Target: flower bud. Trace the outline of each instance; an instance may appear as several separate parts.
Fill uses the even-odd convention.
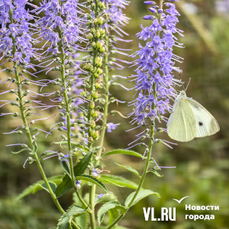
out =
[[[97,38],[100,38],[101,34],[100,34],[99,30],[97,30],[95,35],[96,35]]]
[[[94,120],[93,121],[92,119],[90,123],[92,128],[95,128],[96,126],[96,124]]]
[[[95,106],[95,103],[94,102],[90,102],[90,107],[92,110]]]
[[[92,47],[93,48],[95,49],[96,47],[96,43],[94,42],[93,41],[91,45]]]
[[[103,2],[99,2],[98,5],[101,10],[104,10],[105,8],[105,6]]]
[[[102,87],[102,85],[98,83],[95,83],[95,88],[98,89]],[[97,74],[96,72],[95,74]]]
[[[97,69],[97,74],[101,75],[103,72],[104,71],[100,68]]]
[[[98,25],[102,25],[104,21],[102,17],[99,17],[98,21]]]
[[[89,33],[86,38],[90,40],[94,39],[93,38],[93,34],[91,33]]]
[[[12,115],[15,117],[19,117],[19,113],[17,112],[16,112]]]
[[[92,92],[92,98],[97,99],[98,97],[98,92],[94,92],[96,91]]]
[[[97,26],[98,20],[96,17],[93,22],[95,26],[96,24]]]
[[[92,117],[95,118],[99,116],[99,112],[94,110],[93,110],[90,112]]]
[[[95,28],[91,28],[90,32],[91,32],[92,35],[95,34],[96,31]]]

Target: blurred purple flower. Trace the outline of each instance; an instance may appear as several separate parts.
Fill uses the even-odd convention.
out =
[[[33,37],[35,30],[31,21],[35,19],[33,15],[25,8],[27,4],[29,4],[28,0],[20,0],[10,1],[0,0],[0,22],[1,26],[0,33],[0,54],[2,54],[1,60],[4,57],[6,57],[17,63],[17,65],[21,65],[24,68],[33,68],[33,66],[29,61],[34,58],[39,60],[39,57],[33,45],[36,41]],[[13,48],[16,47],[16,49]]]
[[[119,123],[120,124],[116,124],[109,122],[111,123],[107,123],[107,132],[111,132],[112,130],[116,129],[117,126],[121,124]]]
[[[104,195],[105,194],[100,194],[99,193],[98,198],[102,198]]]
[[[76,180],[75,183],[76,181],[76,186],[78,190],[82,187],[81,186],[82,181],[80,180]]]
[[[219,13],[225,13],[223,14],[228,15],[229,9],[229,0],[217,0],[219,1],[215,1],[215,5],[216,9]]]

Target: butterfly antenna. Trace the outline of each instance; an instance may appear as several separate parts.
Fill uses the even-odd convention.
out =
[[[186,91],[190,83],[191,79],[190,77],[187,85],[185,89],[185,91]]]

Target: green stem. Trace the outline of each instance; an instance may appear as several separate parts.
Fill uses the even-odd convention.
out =
[[[137,196],[145,180],[146,175],[149,167],[151,157],[152,149],[154,143],[152,139],[154,135],[154,125],[152,122],[151,129],[150,140],[149,147],[149,151],[148,153],[146,162],[142,175],[139,185],[133,197],[128,205],[128,206],[125,212],[121,214],[118,218],[109,225],[106,229],[109,229],[116,225],[126,214],[129,209],[130,209],[132,204]]]
[[[96,161],[95,165],[98,165],[100,161],[100,159],[102,152],[105,136],[106,127],[107,123],[108,110],[109,100],[109,83],[108,85],[109,78],[108,59],[108,54],[106,51],[104,58],[104,65],[105,67],[104,76],[105,92],[105,100],[104,109],[103,124],[101,133],[100,138],[100,145],[99,143],[100,149],[98,153],[98,158]],[[96,190],[96,185],[93,185],[91,191],[91,208],[93,212],[94,210],[94,201]],[[108,47],[108,35],[106,35],[105,40],[105,46]]]
[[[98,155],[98,159],[97,164],[99,163],[103,148],[102,147],[103,147],[105,135],[107,123],[108,110],[109,100],[109,75],[108,58],[109,55],[106,51],[104,58],[104,64],[105,68],[104,75],[105,93],[105,102],[104,107],[103,124],[101,134],[100,147],[101,147],[99,151]],[[105,45],[108,49],[109,44],[109,40],[108,35],[106,35],[105,40]]]
[[[96,188],[94,184],[91,188],[90,186],[89,195],[89,199],[92,212],[92,214],[90,214],[91,229],[95,229],[96,228],[95,221],[95,210],[94,206],[95,198],[95,190]],[[91,80],[90,85],[91,83],[90,93],[92,94],[93,90],[94,92],[95,76],[95,69],[93,68],[93,71],[91,75]],[[88,131],[89,141],[89,148],[91,149],[93,144],[93,140],[91,143],[90,141],[92,129],[89,125]],[[95,5],[95,10],[94,15],[95,13],[95,18],[99,17],[98,16],[98,0],[96,0],[94,1]],[[88,115],[88,122],[91,123],[92,119],[91,112],[92,110],[89,104]],[[97,50],[94,51],[93,62],[93,67],[96,66],[96,65],[95,61],[98,54]],[[95,26],[95,30],[97,27],[99,26]],[[90,174],[91,176],[91,172],[90,170]],[[91,98],[92,100],[94,99],[92,98]]]
[[[23,104],[23,99],[21,87],[21,83],[18,70],[18,66],[16,62],[14,62],[14,70],[17,86],[18,89],[17,92],[19,100],[19,107],[21,115],[21,117],[25,127],[27,137],[29,141],[29,142],[33,152],[34,150],[34,146],[31,132],[29,126],[27,122],[24,105]],[[61,206],[54,193],[49,183],[42,166],[39,159],[39,158],[36,151],[34,154],[34,155],[36,163],[43,179],[55,204],[61,213],[63,213],[65,212]],[[13,56],[15,55],[16,51],[16,42],[14,37],[12,37],[13,47]],[[11,23],[13,23],[12,12],[13,11],[10,11],[10,15]]]
[[[87,208],[87,210],[90,214],[91,210],[88,207],[88,206],[79,193],[75,182],[74,171],[74,167],[73,158],[71,154],[72,149],[71,140],[71,119],[70,114],[69,99],[68,97],[66,85],[67,85],[65,71],[65,57],[63,45],[62,34],[60,30],[59,31],[59,35],[60,39],[59,48],[61,52],[61,76],[63,87],[63,91],[66,109],[67,121],[67,137],[69,156],[70,172],[73,186],[77,196],[85,208]]]

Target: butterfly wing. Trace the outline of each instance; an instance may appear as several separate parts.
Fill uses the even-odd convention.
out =
[[[220,129],[219,125],[216,119],[200,104],[196,101],[191,98],[187,98],[187,100],[191,107],[193,111],[195,118],[198,132],[197,133],[196,137],[203,137],[212,135],[219,131]]]
[[[186,97],[181,97],[180,99],[176,100],[173,108],[173,112],[171,114],[167,123],[167,131],[170,138],[178,141],[185,142],[189,141],[195,138],[197,134],[197,127],[195,119],[195,116],[191,106],[190,105],[186,99]]]

